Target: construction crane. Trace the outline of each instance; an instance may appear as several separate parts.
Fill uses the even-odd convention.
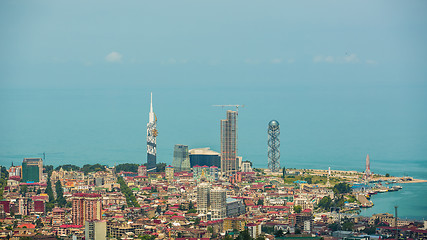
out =
[[[230,105],[213,105],[211,106],[218,107],[223,107],[221,108],[228,107],[236,107],[237,115],[238,113],[239,107],[242,107],[243,109],[244,105],[234,105],[228,104]]]

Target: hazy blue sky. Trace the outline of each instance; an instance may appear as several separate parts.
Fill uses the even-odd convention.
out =
[[[245,104],[239,119],[240,152],[245,158],[264,165],[266,157],[266,127],[269,120],[277,119],[282,125],[282,159],[288,165],[302,165],[307,168],[315,161],[345,166],[344,161],[364,161],[365,153],[371,153],[372,159],[395,160],[427,160],[427,1],[124,1],[0,1],[0,136],[0,164],[9,164],[10,160],[45,151],[62,152],[61,161],[70,162],[79,156],[83,162],[145,161],[145,125],[148,118],[148,93],[154,91],[155,109],[159,119],[159,159],[171,163],[173,144],[180,143],[194,147],[209,146],[219,151],[219,120],[225,117],[224,110],[212,108],[212,104]],[[104,152],[116,147],[118,152]],[[80,131],[80,139],[74,136]]]

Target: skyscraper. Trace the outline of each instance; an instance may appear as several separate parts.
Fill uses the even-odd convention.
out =
[[[41,158],[24,158],[22,165],[22,176],[23,182],[38,182],[42,181],[43,171],[43,162]]]
[[[158,134],[156,127],[157,119],[153,111],[152,94],[151,92],[151,100],[149,116],[149,121],[147,125],[147,172],[155,172],[156,170],[156,138]]]
[[[172,165],[174,168],[176,172],[186,171],[189,172],[190,170],[190,161],[188,147],[189,146],[178,144],[177,143],[174,147],[174,152]]]
[[[280,138],[279,140],[280,132],[280,127],[278,121],[274,120],[273,120],[269,122],[268,127],[268,168],[273,172],[278,172],[280,169]]]
[[[237,115],[237,111],[228,110],[226,114],[227,114],[227,119],[221,121],[221,170],[224,175],[229,176],[237,172]]]

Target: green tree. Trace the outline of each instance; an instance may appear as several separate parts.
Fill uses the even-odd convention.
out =
[[[82,169],[78,166],[70,164],[65,164],[67,165],[61,165],[55,168],[56,171],[60,170],[61,168],[66,171],[79,171]]]
[[[274,235],[275,235],[276,238],[283,237],[284,235],[283,230],[279,229],[281,230],[276,231]]]
[[[166,163],[160,163],[156,164],[156,171],[159,172],[165,172]]]
[[[321,208],[326,209],[324,210],[329,210],[332,205],[332,199],[328,196],[326,196],[322,198],[319,202],[318,207]]]
[[[286,169],[284,166],[282,169],[282,175],[283,173],[282,177],[285,178],[286,174]]]
[[[47,173],[49,174],[47,175],[51,175],[51,174],[53,170],[53,166],[51,165],[44,165],[44,172]]]
[[[55,201],[52,188],[52,184],[50,178],[50,176],[48,176],[47,186],[45,192],[47,195],[48,193],[49,201],[49,202],[53,203]]]
[[[240,232],[238,238],[237,236],[237,240],[252,240],[252,239],[247,229],[244,229],[246,230]]]
[[[294,212],[299,213],[302,211],[302,207],[300,205],[296,205],[294,208]]]
[[[36,225],[36,228],[40,228],[44,227],[44,225],[41,220],[41,218],[39,218],[35,221]]]
[[[385,177],[390,177],[390,174],[388,173],[386,173]]]
[[[20,188],[20,194],[24,196],[26,196],[24,195],[28,192],[28,188],[27,185],[21,185]]]
[[[132,172],[137,173],[138,171],[139,164],[129,163],[123,163],[125,164],[120,164],[116,166],[116,172],[120,172],[123,171],[128,172]]]
[[[137,201],[135,196],[132,191],[124,181],[122,177],[120,177],[118,178],[118,182],[120,185],[120,190],[126,198],[126,200],[128,207],[140,207],[139,203]]]
[[[224,240],[235,240],[228,234],[226,234],[226,237],[225,235]]]
[[[264,201],[260,198],[259,200],[258,198],[257,205],[263,205],[264,203]]]
[[[81,170],[83,171],[85,175],[86,175],[91,172],[106,171],[106,165],[96,164],[93,165],[87,164],[83,166]]]
[[[347,193],[351,192],[351,189],[349,184],[345,183],[340,183],[336,184],[333,188],[333,190],[336,195],[341,194]]]
[[[200,218],[196,218],[194,224],[195,226],[196,224],[196,226],[200,224],[201,219]]]
[[[342,229],[345,231],[352,231],[354,226],[354,223],[348,219],[346,219],[348,218],[344,219],[342,226]]]
[[[55,187],[57,196],[56,202],[57,202],[59,207],[64,207],[67,203],[67,202],[63,195],[63,190],[61,182],[59,180],[55,183]]]

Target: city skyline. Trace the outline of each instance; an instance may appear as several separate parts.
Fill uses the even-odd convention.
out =
[[[240,103],[247,105],[241,112],[239,150],[243,158],[252,161],[256,167],[266,162],[265,123],[272,119],[279,120],[287,137],[282,139],[282,158],[289,160],[289,167],[328,167],[364,169],[360,161],[369,152],[373,159],[396,164],[409,161],[402,169],[401,174],[422,168],[427,155],[424,144],[427,140],[425,104],[425,50],[426,34],[421,30],[427,21],[424,11],[426,3],[417,0],[409,4],[387,1],[340,4],[329,1],[320,4],[314,1],[308,2],[315,8],[306,8],[306,4],[278,2],[269,4],[236,2],[224,8],[219,4],[190,2],[188,7],[175,3],[173,8],[154,14],[162,7],[157,3],[144,4],[133,1],[127,5],[101,4],[102,11],[93,13],[69,4],[52,1],[43,3],[3,1],[1,17],[4,23],[4,53],[0,58],[0,109],[4,116],[0,126],[0,164],[5,165],[46,152],[46,164],[103,162],[112,165],[123,162],[145,162],[142,137],[146,130],[142,125],[149,110],[148,93],[156,91],[156,113],[162,121],[161,139],[157,151],[158,161],[170,163],[173,158],[173,144],[181,143],[195,148],[208,147],[220,152],[218,119],[224,114],[220,109],[210,108],[212,104]],[[117,21],[108,14],[117,9],[130,12]],[[384,168],[376,160],[371,169]],[[77,21],[70,12],[82,16]],[[175,24],[182,26],[182,31],[175,30]],[[22,21],[11,21],[18,15]],[[97,3],[87,3],[96,9]],[[37,139],[36,144],[27,139]]]
[[[427,238],[427,205],[422,199],[427,198],[427,30],[427,0],[294,1],[211,1],[183,0],[114,2],[109,0],[37,1],[1,0],[0,5],[0,170],[0,236],[13,238],[68,239],[239,239],[258,240],[290,238],[319,239],[335,237]]]

